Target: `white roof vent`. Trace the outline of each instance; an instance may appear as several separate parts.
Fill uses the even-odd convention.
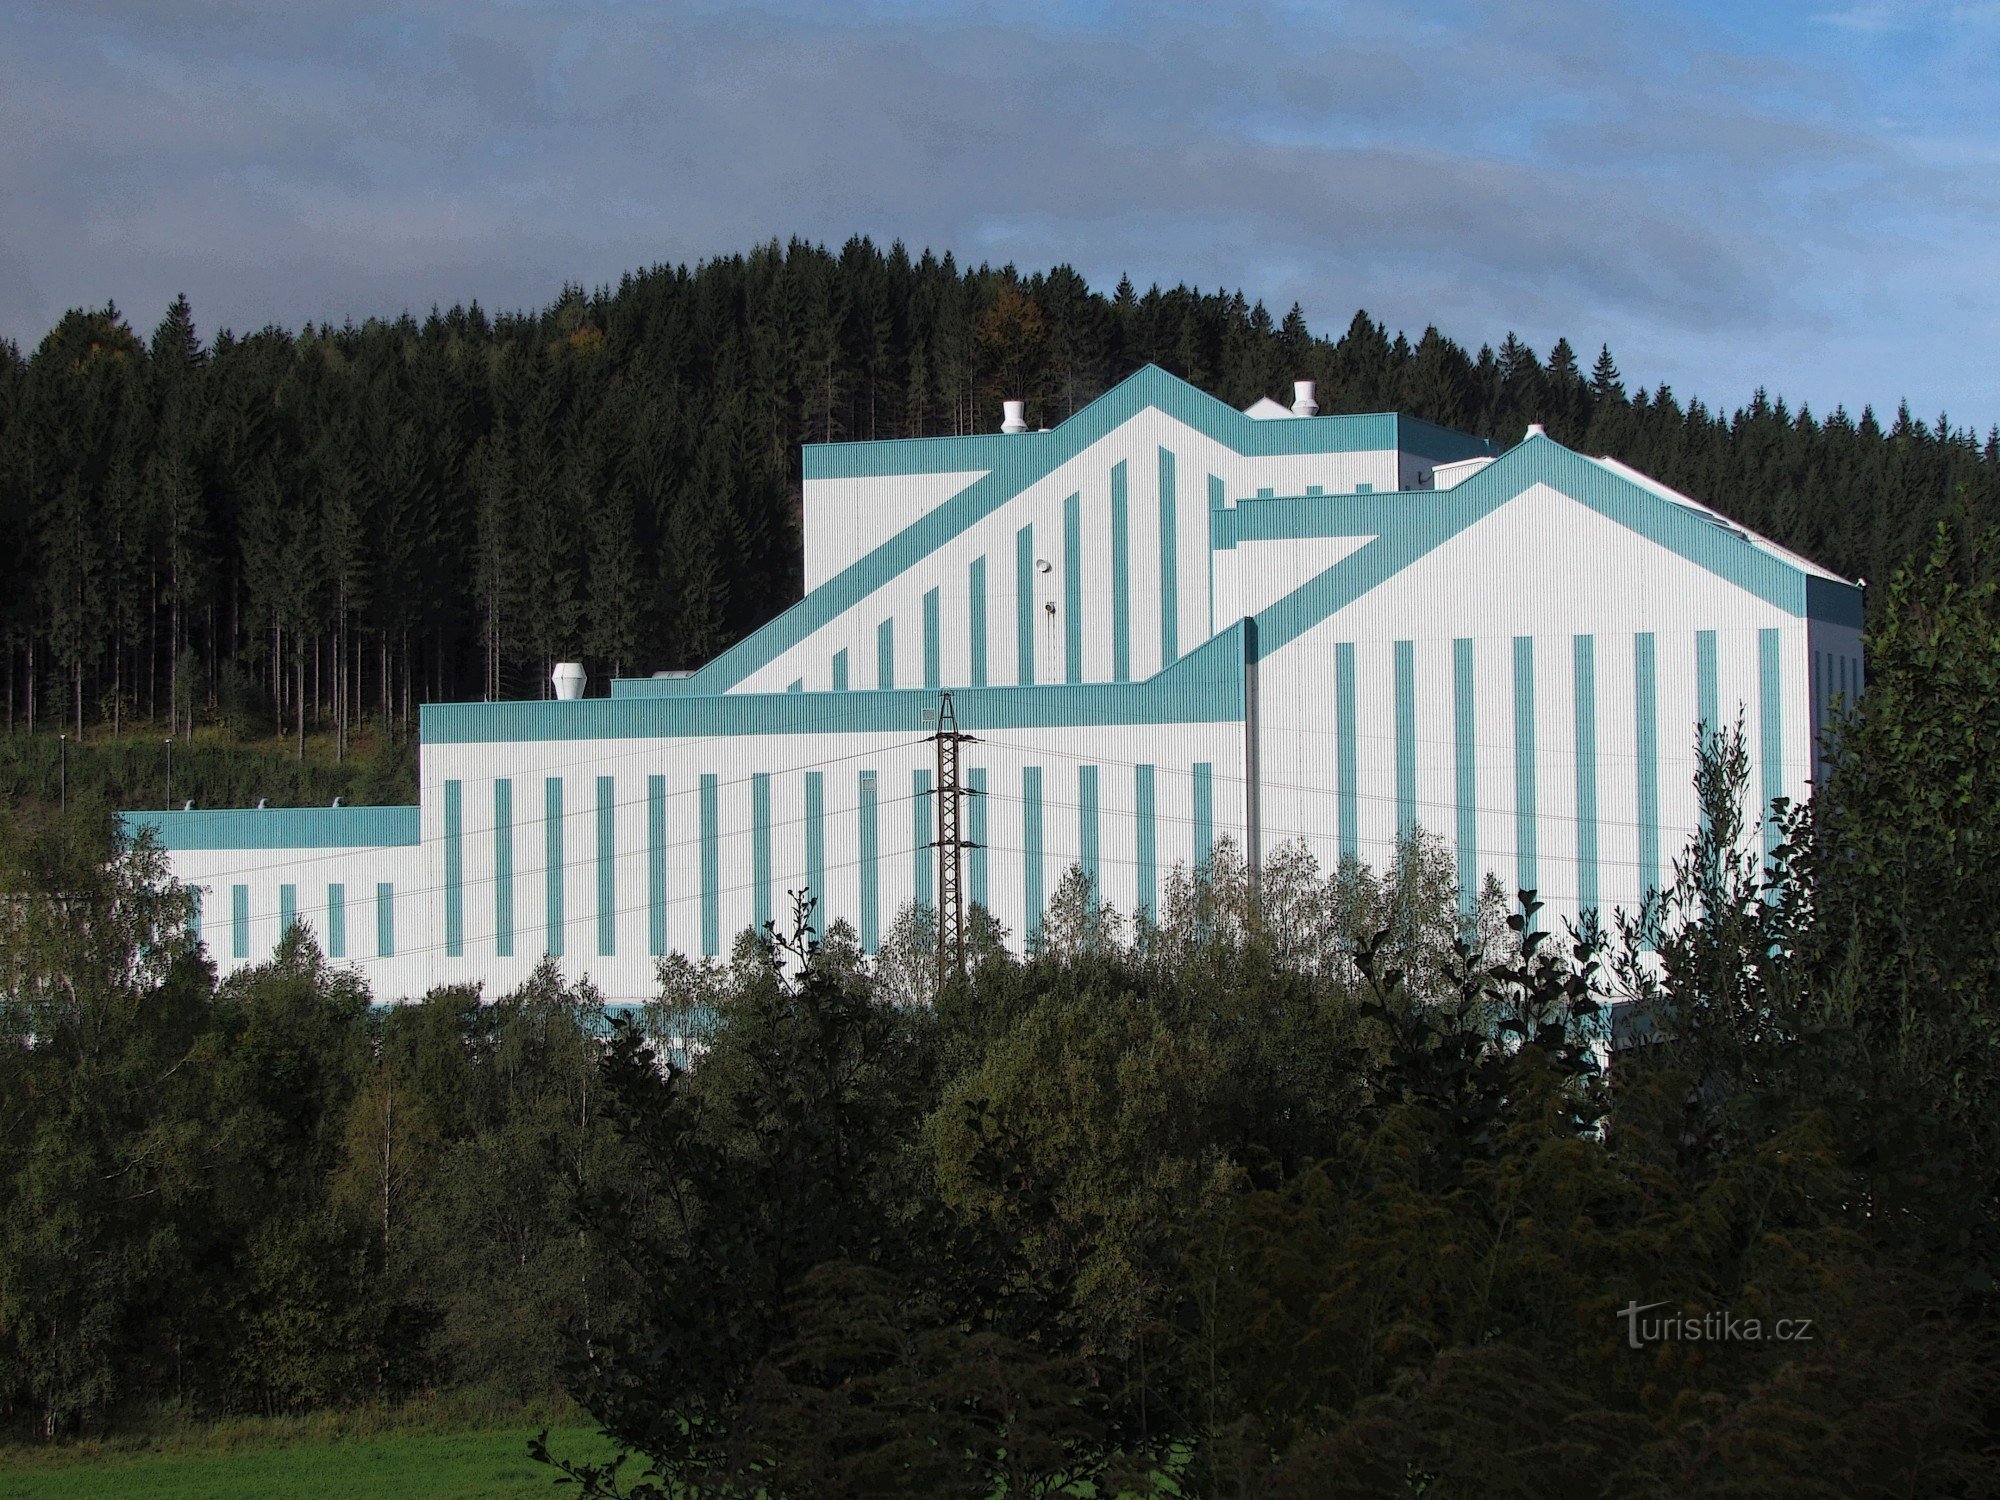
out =
[[[1025,400],[1003,400],[1003,422],[1000,430],[1004,434],[1019,434],[1029,431],[1025,415]]]
[[[1536,422],[1528,425],[1523,441],[1530,438],[1546,436],[1545,428],[1542,423]]]
[[[555,665],[551,679],[556,698],[560,700],[576,700],[582,697],[586,679],[586,675],[582,664],[577,662],[560,662]]]
[[[1319,409],[1316,400],[1316,382],[1312,380],[1299,380],[1294,382],[1294,401],[1291,409],[1293,416],[1308,417],[1316,415]]]

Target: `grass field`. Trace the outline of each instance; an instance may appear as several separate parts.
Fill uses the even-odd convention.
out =
[[[513,1500],[575,1493],[554,1487],[557,1471],[528,1459],[525,1446],[541,1424],[527,1418],[512,1424],[487,1424],[456,1430],[433,1423],[329,1434],[320,1424],[242,1424],[145,1443],[90,1444],[52,1448],[0,1447],[0,1500],[367,1500]],[[601,1458],[608,1450],[594,1430],[573,1422],[551,1429],[550,1447],[566,1457]]]

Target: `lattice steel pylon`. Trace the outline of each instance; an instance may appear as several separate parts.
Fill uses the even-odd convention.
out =
[[[935,739],[937,750],[937,835],[931,846],[938,851],[937,986],[940,994],[954,978],[962,980],[966,975],[965,924],[962,878],[962,850],[980,846],[963,838],[961,828],[962,799],[979,793],[961,784],[959,746],[977,739],[958,730],[951,692],[941,694]]]

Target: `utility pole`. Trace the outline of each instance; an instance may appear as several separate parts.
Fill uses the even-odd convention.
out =
[[[963,786],[960,771],[960,746],[977,738],[958,731],[951,692],[944,691],[938,710],[938,728],[933,737],[937,748],[937,836],[932,845],[938,851],[937,978],[939,993],[955,978],[961,980],[966,976],[965,921],[962,882],[962,850],[981,847],[961,837],[961,799],[978,793]]]

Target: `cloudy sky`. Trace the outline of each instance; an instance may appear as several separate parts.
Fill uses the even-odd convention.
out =
[[[144,329],[185,289],[204,329],[365,317],[477,298],[488,307],[540,306],[568,279],[596,285],[634,267],[735,252],[772,236],[840,241],[857,232],[1030,268],[1067,260],[1093,280],[1228,285],[1337,332],[1358,305],[1415,335],[1427,322],[1473,346],[1516,329],[1540,350],[1564,333],[1589,355],[1608,340],[1629,378],[1733,406],[1759,385],[1818,407],[1910,404],[1983,429],[2000,417],[2000,3],[1796,6],[1760,0],[1404,5],[946,4],[719,5],[596,0],[10,0],[0,17],[0,332],[29,347],[67,307],[113,299]]]

